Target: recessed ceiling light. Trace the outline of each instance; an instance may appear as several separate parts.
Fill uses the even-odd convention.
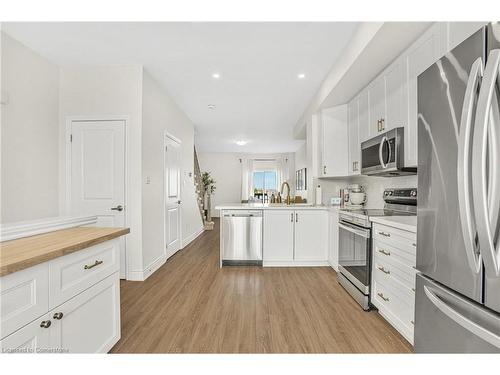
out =
[[[220,78],[220,74],[218,73],[213,73],[212,76],[214,79],[219,79]]]
[[[208,109],[213,110],[217,107],[213,104],[209,104],[208,107]]]
[[[236,144],[239,146],[243,146],[247,144],[248,142],[244,140],[240,140],[236,141]]]
[[[305,74],[303,73],[301,73],[297,75],[297,78],[300,79],[304,79],[305,78]]]

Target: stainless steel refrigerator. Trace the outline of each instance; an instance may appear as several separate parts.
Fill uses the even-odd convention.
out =
[[[500,95],[500,24],[492,23],[480,30],[444,56],[418,77],[418,225],[417,274],[414,343],[416,352],[466,353],[471,352],[500,352],[500,128],[499,103]]]

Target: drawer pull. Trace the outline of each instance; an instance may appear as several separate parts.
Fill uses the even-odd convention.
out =
[[[49,328],[51,325],[51,321],[49,320],[44,320],[46,321],[42,321],[40,325],[41,328]]]
[[[418,245],[415,243],[411,244],[415,247]]]
[[[389,256],[392,254],[390,252],[383,249],[380,249],[377,251],[384,255]]]
[[[380,232],[379,233],[379,234],[385,237],[391,237],[390,233]]]
[[[384,293],[377,293],[377,295],[385,301],[388,302],[389,300],[390,299],[386,297],[382,294]]]
[[[386,274],[390,274],[390,271],[389,270],[385,270],[385,268],[381,266],[377,268],[379,269],[379,270]]]
[[[416,292],[415,288],[412,288],[412,291],[415,292]]]
[[[53,318],[57,320],[61,320],[62,319],[64,314],[62,312],[58,312],[54,314],[53,317]]]
[[[413,326],[415,324],[413,320],[410,321],[410,322]]]
[[[96,260],[94,264],[90,265],[86,265],[85,264],[84,269],[90,269],[95,267],[103,263],[103,261]]]

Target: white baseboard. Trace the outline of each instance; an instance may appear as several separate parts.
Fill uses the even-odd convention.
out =
[[[183,244],[182,242],[183,247],[182,248],[188,247],[187,246],[204,232],[204,228],[202,226],[199,230],[190,235],[183,239]]]
[[[328,259],[328,264],[337,272],[339,272],[338,267],[338,263],[334,263],[333,261],[329,260]]]
[[[263,266],[266,267],[321,267],[325,266],[327,267],[331,265],[326,261],[263,261]]]
[[[85,216],[66,216],[50,217],[41,219],[18,222],[4,224],[0,225],[0,233],[1,241],[7,241],[45,233],[81,226],[95,224],[97,221],[97,217],[92,215]]]
[[[167,255],[163,255],[161,256],[155,260],[143,270],[129,271],[127,277],[128,275],[127,280],[134,281],[144,281],[163,265],[166,261],[167,259]]]

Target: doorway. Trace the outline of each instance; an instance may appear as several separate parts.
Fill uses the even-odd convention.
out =
[[[176,253],[181,247],[181,208],[182,204],[181,195],[181,154],[182,150],[180,141],[171,135],[165,134],[164,172],[164,234],[166,253],[167,259]]]

